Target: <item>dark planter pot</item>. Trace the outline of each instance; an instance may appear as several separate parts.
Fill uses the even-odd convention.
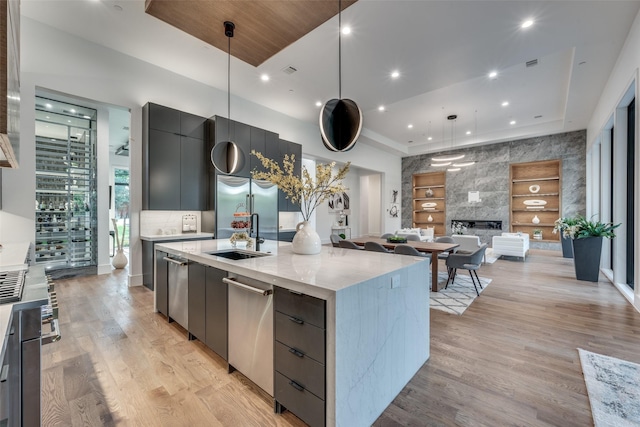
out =
[[[572,238],[566,238],[563,236],[561,236],[562,252],[563,257],[566,258],[573,258]]]
[[[576,239],[572,241],[573,245],[574,265],[577,280],[581,280],[594,282],[598,282],[600,267],[600,263],[603,237],[590,237],[586,238]]]

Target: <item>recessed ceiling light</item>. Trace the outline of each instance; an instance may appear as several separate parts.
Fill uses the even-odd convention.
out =
[[[531,27],[534,23],[534,20],[532,19],[528,19],[524,21],[523,21],[521,25],[521,28],[524,29]]]
[[[399,71],[396,70],[392,72],[391,75],[392,78],[398,78],[400,74]]]
[[[491,71],[488,75],[488,77],[492,79],[496,78],[498,74],[497,71]]]
[[[470,135],[471,133],[471,131],[466,131],[466,135]]]
[[[265,81],[269,81],[269,75],[265,74],[262,74],[261,76],[261,80],[267,82]]]
[[[431,141],[433,139],[430,135],[427,139],[429,141]]]
[[[68,123],[71,123],[71,120],[67,120]]]
[[[510,125],[515,125],[516,123],[515,119],[514,121],[513,119],[511,122],[510,120]]]
[[[501,103],[502,107],[505,107],[509,105],[509,102],[507,101],[505,101]]]
[[[76,113],[76,110],[72,108],[71,110],[70,108],[70,112],[72,113]]]
[[[381,112],[385,111],[385,107],[382,105],[378,107],[378,110]]]
[[[409,129],[413,128],[413,126],[414,125],[410,124],[407,126]]]
[[[323,104],[319,101],[318,101],[315,103],[316,107],[321,107],[322,105]]]
[[[343,35],[347,35],[351,33],[351,28],[348,26],[346,26],[342,28],[342,33]]]
[[[46,106],[45,107],[50,109],[52,108],[52,104],[48,103],[44,105]]]
[[[46,119],[50,119],[50,116],[45,116]]]

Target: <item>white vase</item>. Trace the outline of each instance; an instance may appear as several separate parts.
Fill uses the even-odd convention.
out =
[[[433,220],[433,218],[430,214],[427,219],[428,222],[432,222]]]
[[[114,268],[118,269],[122,269],[126,266],[128,262],[127,258],[122,249],[118,249],[115,255],[112,260],[112,264]]]
[[[292,249],[295,254],[311,255],[320,253],[322,243],[319,235],[311,226],[308,221],[304,221],[297,224],[296,229],[296,233],[292,242]]]
[[[532,223],[534,224],[538,224],[540,223],[540,219],[536,216],[538,215],[534,215],[533,220],[532,218]]]

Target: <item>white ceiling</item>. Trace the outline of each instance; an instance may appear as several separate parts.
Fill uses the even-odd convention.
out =
[[[342,13],[343,24],[352,27],[352,34],[342,37],[342,96],[357,101],[364,114],[363,142],[403,155],[431,152],[452,147],[522,138],[585,128],[640,6],[640,1],[446,1],[360,0]],[[227,87],[227,54],[144,13],[144,0],[93,1],[85,0],[22,0],[22,12],[25,16],[226,91]],[[316,29],[257,67],[232,58],[231,90],[233,94],[305,121],[316,123],[319,111],[314,102],[338,97],[338,38],[336,17]],[[536,23],[527,30],[520,29],[520,23],[531,16]],[[281,70],[289,65],[299,70],[290,76]],[[223,31],[221,16],[220,23],[212,23],[212,31]],[[266,84],[259,79],[263,72],[272,78]],[[490,80],[487,75],[492,70],[498,70],[498,77]],[[538,59],[538,66],[526,67],[525,62]],[[457,121],[446,121],[446,115],[458,114]],[[391,79],[390,72],[400,70],[400,78]],[[378,112],[378,105],[386,106],[386,112]],[[501,107],[502,101],[509,101],[509,107]]]

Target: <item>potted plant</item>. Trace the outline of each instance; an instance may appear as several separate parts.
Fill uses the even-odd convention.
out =
[[[606,223],[588,220],[581,216],[575,217],[575,224],[566,229],[567,236],[572,239],[575,272],[577,280],[583,280],[597,282],[599,274],[603,238],[615,238],[614,230],[622,224]]]
[[[537,240],[542,240],[542,230],[540,229],[534,229],[533,232],[533,238]]]
[[[563,258],[573,258],[572,240],[569,236],[568,232],[569,228],[575,226],[577,222],[577,218],[567,217],[562,217],[555,220],[553,232],[555,234],[559,232],[561,233],[561,239]]]

